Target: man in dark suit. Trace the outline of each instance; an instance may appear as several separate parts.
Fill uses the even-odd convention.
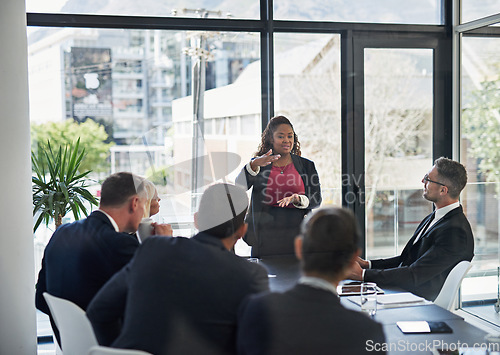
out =
[[[244,235],[247,228],[244,219],[248,204],[248,197],[241,188],[227,184],[217,184],[208,188],[203,194],[198,211],[195,215],[195,224],[200,233],[191,238],[164,238],[150,237],[143,243],[130,263],[112,278],[98,293],[89,306],[87,314],[91,321],[100,344],[114,347],[144,350],[156,355],[169,354],[207,354],[222,355],[235,353],[236,324],[237,310],[242,300],[250,294],[269,290],[267,271],[260,265],[241,258],[230,251],[238,239]]]
[[[47,304],[43,296],[44,292],[72,301],[85,310],[90,301],[107,280],[129,262],[139,245],[138,239],[129,234],[136,231],[144,213],[147,196],[143,183],[144,179],[127,172],[121,172],[110,176],[102,183],[99,209],[93,212],[85,219],[60,226],[52,236],[45,250],[36,288],[36,295],[35,302],[38,309],[49,315],[54,333],[60,345],[59,334],[51,315]],[[170,225],[156,225],[157,233],[166,234]]]
[[[435,211],[426,217],[420,224],[400,255],[391,258],[367,261],[359,258],[350,275],[351,279],[375,282],[382,287],[399,287],[433,301],[438,295],[445,280],[452,268],[463,260],[471,261],[474,254],[474,240],[470,225],[459,202],[459,196],[467,181],[467,173],[465,167],[458,162],[442,157],[435,161],[434,167],[421,179],[424,186],[423,197],[434,203]]]
[[[353,214],[349,210],[338,208],[325,208],[317,211],[302,223],[302,235],[295,240],[295,253],[302,263],[303,276],[293,288],[283,293],[268,293],[249,297],[243,304],[239,312],[237,345],[239,355],[266,354],[312,354],[316,355],[329,354],[353,354],[368,353],[370,342],[381,344],[385,342],[382,326],[362,313],[347,309],[342,306],[336,291],[339,281],[343,280],[359,255],[357,246],[358,232]]]

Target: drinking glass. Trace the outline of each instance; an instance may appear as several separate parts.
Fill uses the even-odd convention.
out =
[[[142,243],[147,238],[153,234],[154,227],[152,225],[153,220],[150,218],[143,218],[139,224],[137,233],[139,237],[140,242]]]
[[[376,283],[368,282],[363,282],[361,285],[360,295],[361,299],[361,310],[367,314],[372,317],[376,314],[377,308],[377,287]]]

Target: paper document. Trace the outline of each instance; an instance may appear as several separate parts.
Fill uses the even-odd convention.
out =
[[[400,321],[396,323],[403,333],[430,333],[431,331],[430,327],[427,321]]]
[[[412,294],[408,292],[404,293],[397,293],[391,294],[377,295],[377,304],[379,309],[385,309],[416,306],[429,305],[433,303],[423,298]],[[360,296],[350,296],[346,298],[352,302],[360,306]]]
[[[394,304],[413,303],[424,302],[425,300],[424,298],[420,297],[408,292],[402,292],[404,293],[399,293],[379,295],[377,298],[377,303],[385,305]]]
[[[403,333],[452,333],[453,331],[445,322],[439,321],[430,322],[424,321],[399,321],[395,323],[398,324],[397,325]]]

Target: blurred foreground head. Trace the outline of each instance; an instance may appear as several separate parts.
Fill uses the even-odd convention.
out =
[[[195,222],[197,227],[200,232],[205,232],[221,239],[231,236],[244,224],[244,219],[248,206],[248,197],[245,191],[241,188],[232,184],[220,183],[211,186],[206,189],[203,194],[195,218]]]
[[[296,245],[296,251],[299,257],[302,261],[302,268],[305,273],[311,273],[323,275],[331,279],[336,279],[343,278],[343,274],[349,267],[354,257],[357,256],[358,248],[359,231],[353,213],[348,209],[333,207],[328,207],[317,210],[306,218],[301,225],[302,233]]]

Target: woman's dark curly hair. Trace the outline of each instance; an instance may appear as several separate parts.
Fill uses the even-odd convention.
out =
[[[292,148],[291,153],[296,155],[301,156],[300,143],[297,135],[294,130],[293,126],[289,120],[284,116],[275,116],[269,121],[262,135],[261,142],[259,146],[257,151],[254,156],[257,157],[262,155],[268,152],[273,146],[273,135],[279,125],[284,124],[289,125],[292,129],[294,133],[294,143]]]

